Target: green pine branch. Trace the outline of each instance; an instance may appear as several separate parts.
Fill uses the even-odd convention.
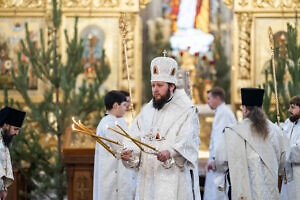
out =
[[[83,81],[81,85],[76,85],[76,81],[78,76],[83,73],[84,67],[82,63],[83,47],[83,41],[78,38],[78,17],[75,18],[74,30],[74,34],[71,39],[65,29],[64,34],[67,44],[66,53],[66,62],[61,61],[62,56],[57,50],[57,33],[60,27],[61,19],[61,5],[58,6],[56,0],[53,0],[53,15],[52,22],[53,40],[48,47],[45,44],[44,32],[40,29],[40,36],[39,47],[31,40],[28,26],[26,23],[26,35],[25,39],[21,41],[22,46],[21,50],[18,54],[18,64],[17,69],[12,70],[12,75],[14,82],[15,89],[21,94],[28,109],[26,123],[23,128],[23,133],[18,136],[19,140],[12,148],[14,163],[25,177],[28,187],[28,191],[24,191],[23,195],[30,199],[57,199],[62,200],[66,193],[66,177],[62,161],[61,148],[63,140],[63,135],[72,122],[71,119],[74,115],[83,122],[93,124],[99,121],[101,116],[104,112],[103,96],[100,92],[100,87],[107,78],[110,72],[110,68],[105,60],[105,52],[103,49],[101,64],[94,64],[95,75],[92,81]],[[31,66],[34,75],[44,83],[46,87],[43,91],[43,101],[35,103],[30,95],[29,90],[28,71]],[[57,138],[57,145],[55,149],[51,149],[40,144],[40,140],[43,134],[51,134]],[[21,54],[26,56],[30,59],[30,64],[22,63]],[[20,163],[26,163],[26,168]]]

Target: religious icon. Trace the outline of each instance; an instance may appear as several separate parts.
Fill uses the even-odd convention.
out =
[[[37,77],[33,74],[33,70],[29,58],[24,55],[21,51],[22,46],[21,45],[21,40],[25,38],[26,34],[25,33],[25,22],[29,23],[28,24],[29,30],[29,37],[33,42],[35,47],[38,48],[39,33],[39,29],[41,25],[39,20],[33,19],[27,19],[27,20],[16,18],[18,19],[3,19],[0,23],[0,32],[2,33],[0,36],[0,89],[3,89],[5,87],[9,89],[13,89],[13,81],[11,75],[11,69],[17,70],[18,62],[19,62],[17,56],[19,51],[21,53],[20,57],[20,61],[23,65],[28,66],[28,80],[30,89],[37,89],[38,85],[38,81]],[[35,26],[37,22],[39,25]]]
[[[89,77],[93,75],[95,71],[94,67],[96,66],[100,67],[101,63],[102,52],[102,48],[104,39],[104,35],[102,31],[99,27],[93,25],[87,27],[83,30],[81,34],[81,38],[83,39],[84,49],[83,53],[82,62],[84,65],[84,72],[87,77]]]

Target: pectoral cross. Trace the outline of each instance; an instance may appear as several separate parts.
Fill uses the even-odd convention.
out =
[[[162,52],[164,57],[166,57],[167,51],[165,50]]]

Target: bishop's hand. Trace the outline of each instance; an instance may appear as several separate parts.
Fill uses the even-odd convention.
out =
[[[121,156],[122,160],[127,161],[129,161],[132,155],[132,150],[130,150],[126,149],[122,151]]]
[[[207,170],[209,171],[212,170],[214,171],[215,169],[215,165],[214,161],[210,161],[207,166]]]
[[[157,159],[162,162],[163,162],[167,161],[170,157],[170,152],[167,150],[162,150],[164,151],[160,151],[157,156]]]

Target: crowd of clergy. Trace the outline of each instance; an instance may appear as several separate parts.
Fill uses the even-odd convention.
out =
[[[104,99],[106,113],[99,123],[96,132],[97,136],[111,139],[96,144],[95,150],[93,196],[94,200],[201,200],[199,183],[198,166],[198,154],[200,142],[200,128],[197,108],[183,89],[177,87],[176,76],[178,65],[174,59],[164,56],[153,59],[150,66],[151,74],[152,99],[144,106],[128,128],[124,115],[129,109],[130,99],[126,93],[115,90],[108,92]],[[225,199],[242,200],[300,200],[300,95],[290,97],[289,118],[279,125],[268,120],[262,109],[264,90],[257,88],[241,88],[241,95],[243,120],[237,122],[235,116],[231,110],[225,103],[225,93],[223,89],[216,87],[207,92],[207,102],[210,108],[215,111],[209,148],[209,156],[206,168],[206,179],[203,199],[208,200],[221,200]],[[19,133],[26,113],[10,107],[4,107],[0,112],[0,200],[4,200],[7,194],[7,189],[13,182],[12,166],[8,147],[11,143],[13,137]]]

